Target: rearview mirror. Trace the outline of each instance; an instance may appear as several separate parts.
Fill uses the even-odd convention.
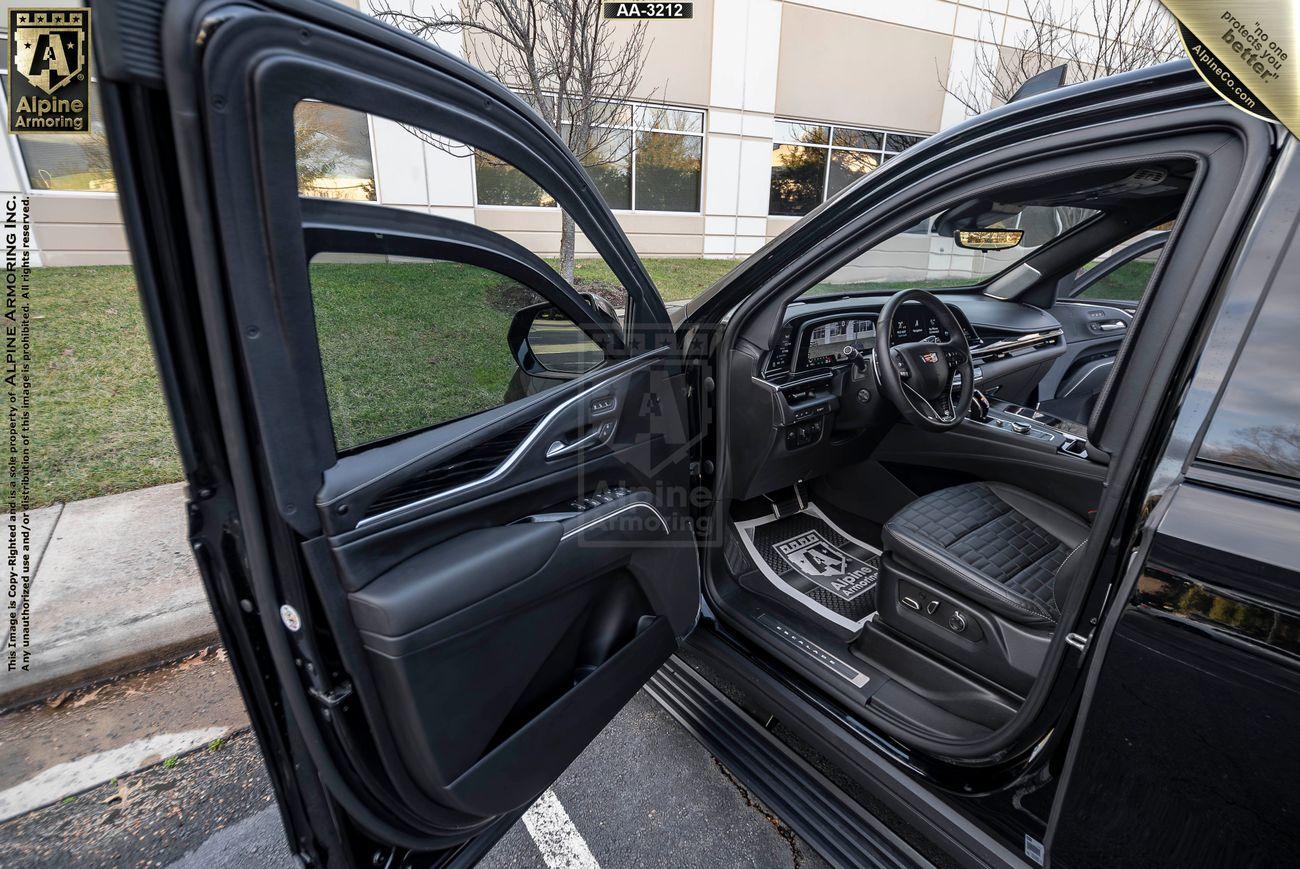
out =
[[[953,236],[956,243],[960,248],[985,251],[1010,249],[1019,246],[1025,231],[1018,229],[975,229],[973,230],[956,230]]]

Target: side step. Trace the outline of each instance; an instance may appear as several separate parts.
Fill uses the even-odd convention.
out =
[[[675,655],[665,663],[647,685],[645,690],[688,730],[758,798],[831,864],[838,866],[886,866],[901,867],[932,866],[928,861],[808,763],[792,751]]]

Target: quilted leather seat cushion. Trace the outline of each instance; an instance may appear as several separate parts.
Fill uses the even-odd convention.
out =
[[[1024,490],[1002,484],[979,482],[944,489],[922,497],[902,509],[884,526],[884,543],[891,554],[928,577],[949,587],[956,593],[1016,621],[1031,624],[1056,623],[1065,588],[1067,562],[1087,538],[1088,526],[1063,508]]]

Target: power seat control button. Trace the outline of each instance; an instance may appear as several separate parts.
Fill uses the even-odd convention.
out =
[[[916,611],[920,611],[920,605],[914,598],[907,596],[901,597],[901,602],[906,606]]]
[[[948,625],[951,630],[956,633],[960,633],[964,632],[967,626],[966,619],[962,616],[960,612],[954,612],[948,621]]]

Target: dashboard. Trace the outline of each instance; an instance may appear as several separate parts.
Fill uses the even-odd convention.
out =
[[[769,379],[832,366],[846,362],[854,349],[866,357],[872,354],[876,343],[879,305],[871,309],[846,314],[836,313],[812,313],[806,316],[793,315],[787,322],[765,369]],[[930,311],[920,304],[903,305],[895,322],[894,342],[919,341],[931,336],[946,341],[950,336]],[[979,336],[961,311],[950,306],[972,347],[976,346]]]
[[[899,421],[898,411],[882,391],[870,367],[855,366],[850,346],[869,358],[879,342],[879,314],[889,296],[881,294],[798,299],[787,304],[775,317],[754,320],[754,332],[743,336],[733,353],[734,374],[728,401],[740,423],[731,427],[729,437],[733,479],[741,481],[737,497],[750,498],[863,461]],[[948,293],[940,297],[964,332],[971,349],[973,378],[987,397],[1018,405],[1031,402],[1039,381],[1067,346],[1061,325],[1049,312],[1023,303],[967,293]],[[895,322],[898,342],[949,337],[924,305],[903,305]]]

